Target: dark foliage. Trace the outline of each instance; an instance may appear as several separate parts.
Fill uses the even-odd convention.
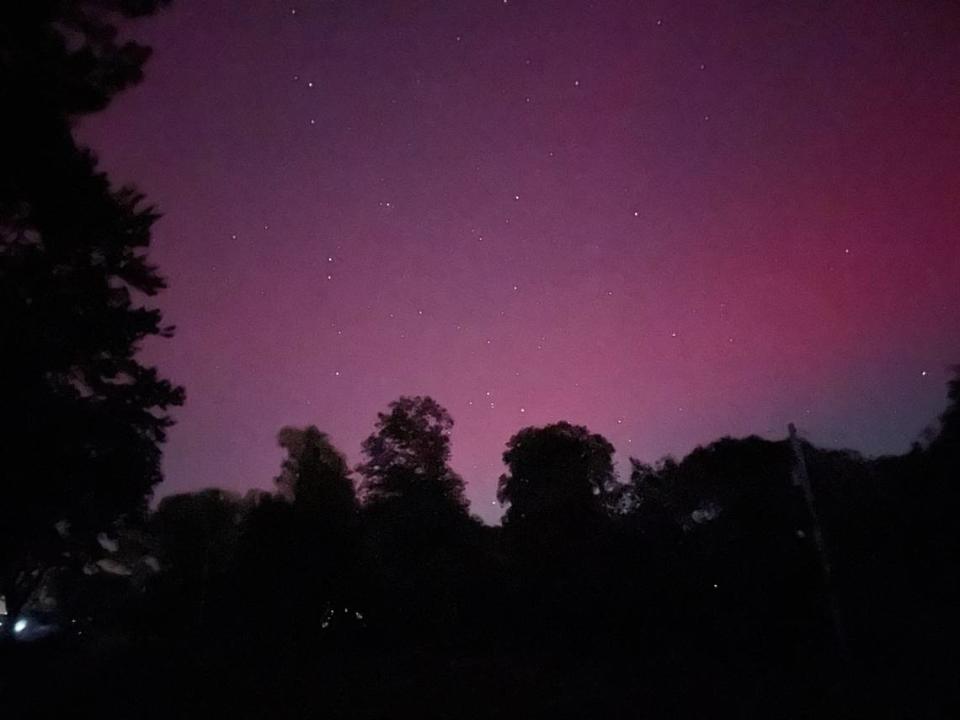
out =
[[[70,541],[80,544],[121,515],[143,513],[150,491],[160,479],[160,447],[170,420],[166,410],[182,402],[183,392],[136,359],[141,342],[152,336],[170,336],[172,329],[163,325],[159,311],[142,303],[165,286],[146,256],[156,212],[134,188],[113,188],[89,151],[75,144],[70,125],[77,116],[104,108],[117,93],[140,80],[148,49],[119,39],[113,18],[150,13],[161,3],[144,0],[39,1],[3,3],[0,12],[0,284],[0,435],[3,439],[4,471],[0,478],[0,585],[14,609],[26,599],[35,570],[62,561],[68,527]]]

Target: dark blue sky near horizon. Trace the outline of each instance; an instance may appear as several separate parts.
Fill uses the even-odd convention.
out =
[[[727,435],[783,436],[792,420],[811,441],[875,454],[903,451],[942,410],[950,367],[960,356],[960,11],[947,2],[510,2],[176,0],[166,12],[128,27],[129,34],[155,47],[143,83],[77,129],[117,182],[134,182],[162,211],[151,254],[171,284],[157,302],[178,329],[175,339],[150,343],[144,354],[189,393],[165,451],[163,494],[217,485],[237,490],[271,486],[282,457],[275,436],[282,425],[316,424],[354,461],[380,410],[400,394],[430,394],[454,415],[454,467],[466,478],[474,511],[492,522],[500,513],[493,499],[505,441],[520,427],[566,419],[607,436],[620,454],[651,461]]]

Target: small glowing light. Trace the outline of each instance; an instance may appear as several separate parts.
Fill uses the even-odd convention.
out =
[[[920,372],[922,377],[926,377],[928,373],[926,372],[928,371],[924,370]]]
[[[518,197],[520,196],[516,194],[514,196],[514,200],[517,201],[521,198]]]
[[[527,410],[523,407],[521,407],[520,410],[521,413],[525,413],[526,411]]]
[[[14,632],[18,634],[23,632],[27,627],[27,622],[24,618],[19,618],[15,623],[13,628]]]
[[[714,589],[717,589],[718,588],[718,584],[716,583],[714,583],[713,586]]]

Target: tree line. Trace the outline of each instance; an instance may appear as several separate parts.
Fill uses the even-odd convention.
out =
[[[451,415],[430,397],[401,397],[380,414],[355,469],[318,427],[282,428],[277,439],[287,454],[272,490],[239,496],[217,488],[165,498],[150,510],[171,410],[184,401],[184,391],[138,358],[143,341],[174,334],[151,302],[166,284],[147,254],[157,212],[135,188],[114,186],[73,134],[74,124],[141,80],[150,49],[122,37],[120,20],[150,15],[164,0],[40,0],[0,4],[0,291],[0,596],[8,619],[52,614],[78,628],[54,646],[0,642],[0,702],[17,718],[88,709],[107,717],[277,716],[281,717],[698,716],[794,716],[949,717],[957,707],[958,485],[960,474],[960,374],[949,383],[947,408],[932,431],[906,454],[873,459],[799,442],[727,438],[651,465],[634,459],[624,477],[616,474],[610,441],[568,421],[520,429],[506,444],[497,495],[505,510],[501,526],[489,527],[470,514],[462,480],[450,466]],[[797,467],[801,459],[815,504],[806,502]]]

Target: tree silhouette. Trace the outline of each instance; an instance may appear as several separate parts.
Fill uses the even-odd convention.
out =
[[[164,615],[176,619],[176,626],[194,629],[205,621],[212,600],[216,606],[221,586],[234,565],[240,536],[241,521],[244,509],[239,497],[232,493],[217,488],[165,497],[151,517],[150,525],[161,540],[163,571],[159,590],[165,602]]]
[[[562,533],[580,534],[578,528],[595,525],[603,517],[616,489],[616,476],[613,464],[613,446],[601,435],[590,433],[586,427],[560,422],[540,428],[529,427],[517,432],[508,442],[503,458],[509,472],[501,476],[498,487],[498,501],[508,506],[502,522],[507,529],[524,529],[525,534],[547,533],[547,540],[552,541]]]
[[[61,549],[53,524],[68,521],[77,539],[124,513],[143,511],[149,490],[160,480],[160,447],[170,420],[166,410],[182,402],[184,393],[135,358],[142,340],[152,336],[169,336],[173,329],[162,324],[160,311],[141,305],[141,298],[157,295],[165,283],[145,257],[156,213],[133,188],[113,188],[90,152],[76,145],[70,127],[75,117],[104,108],[118,92],[140,80],[149,49],[131,42],[120,43],[112,21],[118,16],[135,17],[153,12],[162,2],[151,0],[79,0],[75,2],[4,3],[0,11],[0,103],[5,109],[0,120],[0,367],[0,436],[4,437],[5,466],[0,483],[0,536],[0,590],[14,610],[23,597],[14,579],[32,566],[50,561]]]
[[[377,578],[375,615],[385,633],[415,634],[422,638],[448,635],[456,625],[469,598],[469,563],[464,559],[474,547],[474,534],[479,523],[469,515],[462,478],[450,468],[450,432],[454,423],[448,412],[431,397],[402,397],[391,403],[386,413],[379,413],[375,431],[363,443],[362,448],[367,460],[357,468],[363,479],[360,484],[372,568]]]
[[[450,451],[450,432],[453,426],[453,420],[447,411],[431,397],[402,397],[391,403],[387,413],[379,413],[375,432],[363,442],[362,449],[367,461],[356,468],[363,477],[360,487],[362,500],[368,505],[399,503],[413,503],[422,511],[430,514],[452,510],[465,513],[468,507],[462,478],[449,467]]]
[[[278,442],[288,453],[288,458],[284,460],[281,473],[275,480],[282,495],[293,502],[297,507],[314,516],[317,522],[340,526],[355,524],[358,508],[354,487],[349,475],[349,469],[344,455],[332,445],[327,435],[321,432],[314,426],[303,428],[285,427],[278,433]]]

